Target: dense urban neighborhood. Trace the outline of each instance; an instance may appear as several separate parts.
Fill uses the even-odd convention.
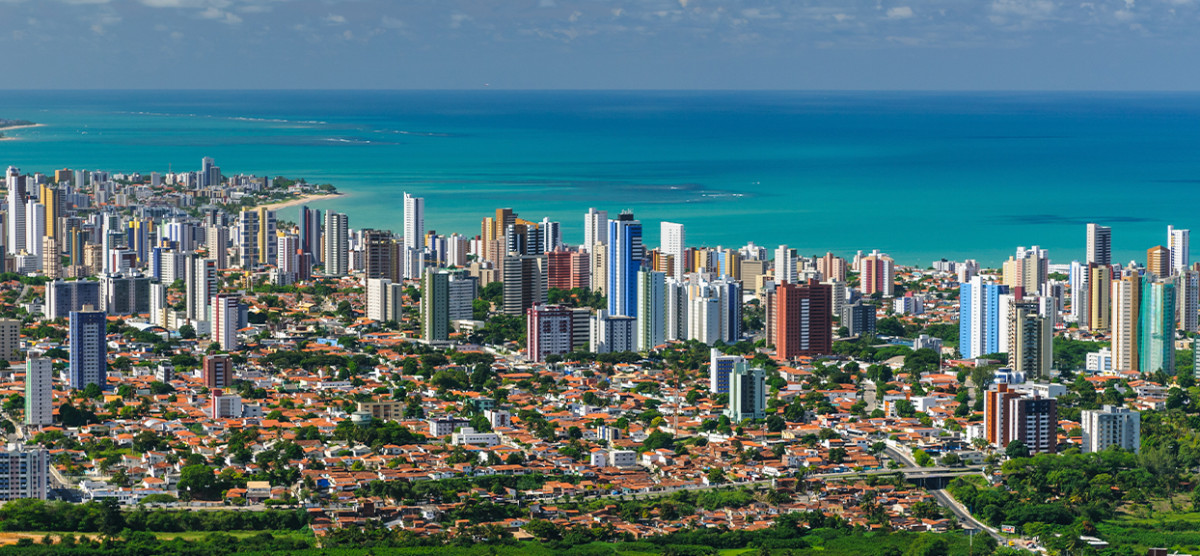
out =
[[[792,248],[689,246],[683,225],[662,221],[660,247],[642,243],[643,222],[630,212],[582,211],[584,235],[566,242],[559,221],[522,219],[512,207],[481,216],[479,232],[443,234],[426,230],[424,198],[393,199],[403,230],[354,229],[351,215],[316,209],[336,188],[283,177],[227,175],[208,157],[198,171],[142,174],[63,169],[43,174],[7,169],[0,304],[0,384],[7,447],[0,461],[0,550],[209,554],[438,547],[471,553],[486,544],[494,553],[667,554],[765,553],[884,554],[1144,554],[1200,552],[1200,401],[1194,340],[1200,328],[1200,263],[1189,262],[1189,230],[1168,227],[1164,245],[1147,246],[1146,260],[1120,265],[1111,260],[1111,227],[1088,223],[1078,254],[1021,247],[996,269],[970,259],[907,267],[879,250],[805,255]],[[296,223],[281,219],[275,211],[300,204]]]

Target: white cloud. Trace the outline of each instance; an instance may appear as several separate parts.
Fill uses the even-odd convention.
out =
[[[897,7],[894,7],[887,10],[886,14],[889,19],[905,19],[913,16],[913,11],[911,7],[907,6],[901,6]]]
[[[332,13],[323,18],[326,23],[338,25],[347,23],[347,19],[342,15]]]
[[[200,12],[199,16],[203,18],[218,21],[229,24],[238,24],[243,21],[241,17],[229,12],[211,6]]]

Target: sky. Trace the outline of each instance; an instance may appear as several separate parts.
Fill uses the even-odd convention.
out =
[[[43,89],[303,88],[310,89],[798,89],[935,90],[1200,90],[1200,0],[111,0],[0,0],[0,88]]]

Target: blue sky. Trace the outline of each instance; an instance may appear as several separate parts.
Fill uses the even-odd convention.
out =
[[[316,88],[861,89],[1200,90],[1200,0],[234,0],[0,0],[0,65],[6,73],[2,88]]]

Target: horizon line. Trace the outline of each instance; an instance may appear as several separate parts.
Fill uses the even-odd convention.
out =
[[[734,93],[941,93],[1042,94],[1051,93],[1096,94],[1150,93],[1155,94],[1191,94],[1200,93],[1200,88],[1188,89],[1076,89],[1064,88],[1030,89],[948,88],[944,89],[928,88],[755,88],[738,89],[732,88],[517,88],[482,86],[473,88],[455,87],[417,87],[399,88],[377,87],[353,88],[315,88],[293,87],[253,88],[198,88],[194,87],[166,88],[0,88],[0,93],[17,92],[240,92],[484,92],[488,91],[511,92],[601,92],[614,93],[629,92],[716,93],[721,92]]]

